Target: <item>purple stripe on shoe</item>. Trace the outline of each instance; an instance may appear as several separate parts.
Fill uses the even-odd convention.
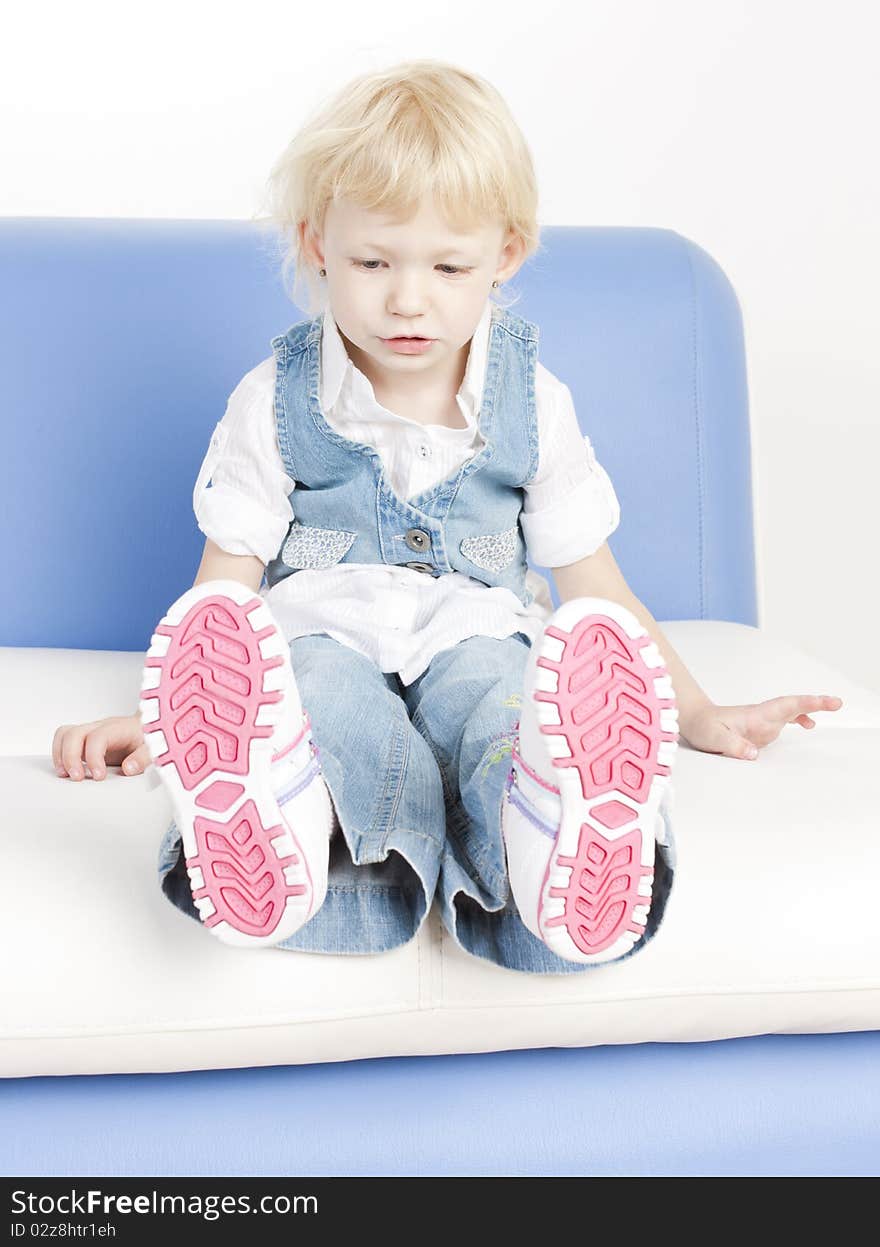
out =
[[[279,807],[294,797],[307,786],[320,770],[320,766],[315,756],[303,771],[297,776],[292,785],[276,796],[276,801]]]
[[[518,788],[511,784],[508,789],[508,796],[511,803],[539,830],[549,838],[555,840],[559,829],[557,824],[552,825],[539,818],[531,806],[523,796]]]

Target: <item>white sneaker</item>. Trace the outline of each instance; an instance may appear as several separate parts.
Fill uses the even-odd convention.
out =
[[[177,599],[157,626],[145,661],[139,707],[145,738],[158,775],[171,796],[195,905],[205,926],[222,942],[239,946],[274,945],[296,932],[320,906],[326,897],[330,839],[338,823],[290,661],[289,646],[262,598],[235,580],[215,580],[195,586]]]
[[[658,648],[633,613],[613,601],[578,597],[558,607],[532,645],[527,664],[520,720],[501,817],[511,891],[524,924],[563,959],[584,963],[612,961],[626,954],[643,934],[652,899],[655,841],[667,841],[661,806],[671,810],[670,770],[678,745],[678,715],[672,684]]]

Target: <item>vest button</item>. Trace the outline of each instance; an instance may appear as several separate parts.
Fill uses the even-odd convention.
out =
[[[419,572],[429,573],[433,573],[433,565],[429,563],[416,561],[412,561],[405,564],[407,568],[415,569]]]
[[[430,544],[430,535],[423,530],[414,528],[409,530],[405,533],[404,540],[410,549],[420,552],[428,548]]]

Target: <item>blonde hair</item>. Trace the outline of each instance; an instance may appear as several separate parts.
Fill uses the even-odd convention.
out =
[[[324,285],[317,283],[301,251],[298,224],[304,220],[321,232],[327,205],[335,198],[347,198],[364,209],[380,211],[404,220],[414,214],[426,192],[435,194],[439,209],[452,228],[464,231],[499,221],[524,239],[526,259],[541,249],[537,219],[537,184],[529,147],[498,90],[478,75],[436,59],[417,59],[358,76],[321,105],[300,128],[270,171],[263,197],[264,218],[276,227],[276,259],[280,258],[283,284],[291,299],[314,315],[324,306]],[[500,288],[489,296],[501,305]],[[306,300],[298,296],[304,280]],[[506,307],[519,299],[504,297]]]

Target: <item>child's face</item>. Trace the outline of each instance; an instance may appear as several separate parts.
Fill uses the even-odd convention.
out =
[[[317,267],[325,267],[330,310],[344,338],[367,357],[365,370],[389,386],[408,387],[408,376],[421,376],[426,383],[452,374],[483,313],[493,280],[504,281],[521,265],[525,246],[511,233],[506,238],[502,224],[456,234],[438,213],[432,198],[428,198],[409,222],[402,223],[344,200],[333,200],[326,209],[323,234],[315,234],[301,226],[304,252]],[[428,347],[411,354],[388,339],[414,335],[432,339]]]

